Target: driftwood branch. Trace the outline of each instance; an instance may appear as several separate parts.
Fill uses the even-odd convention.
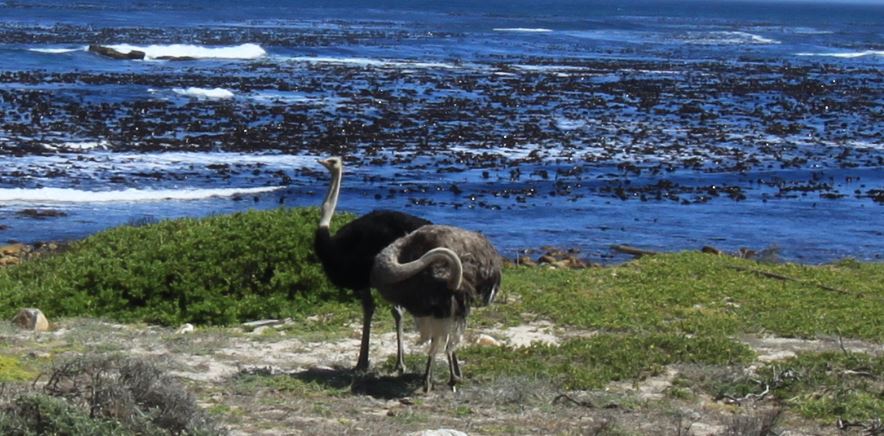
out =
[[[643,249],[626,245],[619,244],[611,246],[612,250],[625,254],[631,255],[637,257],[648,255],[653,255],[657,254],[657,252],[650,250]]]

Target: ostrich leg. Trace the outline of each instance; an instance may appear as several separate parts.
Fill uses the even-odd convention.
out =
[[[424,392],[429,393],[432,389],[432,366],[434,357],[432,352],[428,357],[426,365],[424,380]]]
[[[395,368],[400,375],[404,374],[406,370],[404,359],[404,352],[402,342],[403,331],[402,326],[403,308],[400,306],[393,306],[391,311],[395,321],[397,336],[397,362]]]
[[[424,392],[429,393],[432,389],[432,368],[434,359],[437,352],[438,351],[439,341],[437,337],[433,337],[431,340],[428,355],[425,372],[424,383]]]
[[[355,369],[358,371],[364,371],[369,369],[369,346],[371,322],[374,311],[374,302],[370,292],[370,288],[366,288],[358,291],[360,296],[363,310],[363,324],[362,335],[359,354],[357,364]]]
[[[448,357],[449,367],[450,374],[449,385],[452,391],[456,392],[456,384],[462,380],[462,375],[456,355],[454,351],[447,352]]]

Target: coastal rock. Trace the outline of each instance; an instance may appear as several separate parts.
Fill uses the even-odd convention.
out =
[[[516,260],[516,264],[520,265],[531,266],[535,266],[538,264],[530,257],[526,255],[520,257]]]
[[[21,328],[37,332],[44,332],[49,330],[49,323],[47,319],[40,309],[34,308],[25,308],[20,310],[16,316],[12,320],[13,323]]]
[[[27,245],[20,243],[15,243],[17,244],[12,244],[0,247],[0,254],[7,256],[14,256],[16,257],[21,256],[26,249]]]
[[[68,216],[66,212],[60,210],[48,209],[41,209],[27,208],[17,212],[17,215],[37,219],[43,219],[50,218],[61,217]]]
[[[0,266],[6,266],[17,265],[20,263],[20,259],[16,257],[9,256],[7,257],[0,257]]]
[[[549,266],[557,268],[574,269],[585,268],[591,265],[588,262],[578,258],[579,250],[575,249],[571,249],[565,250],[553,247],[545,247],[545,253],[537,259],[536,264]]]
[[[112,48],[95,44],[90,44],[87,51],[106,57],[119,60],[143,60],[146,55],[144,51],[133,50],[125,53]]]

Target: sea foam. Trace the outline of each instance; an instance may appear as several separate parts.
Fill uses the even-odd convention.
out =
[[[533,33],[548,33],[554,31],[546,28],[494,28],[493,31],[498,32],[512,32]]]
[[[797,56],[811,56],[826,57],[849,58],[856,58],[870,56],[884,56],[884,50],[864,50],[866,51],[850,52],[820,52],[816,53],[812,52],[808,52],[796,53]]]
[[[28,51],[43,53],[52,54],[60,54],[76,52],[81,51],[86,51],[88,47],[84,46],[79,48],[29,48]]]
[[[689,44],[706,45],[761,45],[780,44],[780,41],[755,34],[741,31],[714,31],[710,32],[689,32],[680,39]]]
[[[166,57],[173,58],[216,59],[241,59],[245,60],[261,58],[267,54],[263,48],[256,44],[247,43],[236,46],[228,46],[210,47],[195,45],[183,44],[161,45],[138,46],[127,44],[108,45],[107,47],[123,53],[128,53],[134,50],[145,52],[145,60],[155,60]]]
[[[174,93],[190,97],[210,99],[228,99],[234,97],[234,93],[226,89],[220,88],[212,88],[212,89],[193,87],[186,88],[172,88]]]
[[[228,197],[269,192],[280,189],[280,187],[257,187],[253,188],[222,188],[200,189],[164,189],[152,190],[130,189],[111,191],[89,191],[66,188],[40,188],[34,189],[12,188],[0,189],[0,201],[5,202],[36,203],[88,203],[111,202],[141,202],[171,200],[197,200],[215,197]]]
[[[287,60],[294,62],[302,62],[314,64],[328,64],[347,65],[359,67],[390,68],[411,68],[434,69],[452,69],[459,68],[454,64],[434,62],[424,62],[400,60],[374,59],[368,58],[346,57],[321,57],[302,56],[287,58]]]
[[[104,139],[99,141],[70,142],[66,142],[58,144],[43,144],[43,147],[48,150],[55,151],[87,151],[97,149],[106,150],[110,148],[110,143]]]

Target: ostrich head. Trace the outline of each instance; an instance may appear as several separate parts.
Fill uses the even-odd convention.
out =
[[[327,169],[333,174],[337,172],[342,171],[343,166],[341,157],[332,157],[327,159],[318,159],[317,161]]]
[[[339,157],[331,157],[331,158],[318,160],[318,162],[326,168],[331,174],[331,181],[328,192],[321,207],[321,215],[319,227],[328,229],[330,225],[337,203],[339,194],[343,169],[342,159]]]

